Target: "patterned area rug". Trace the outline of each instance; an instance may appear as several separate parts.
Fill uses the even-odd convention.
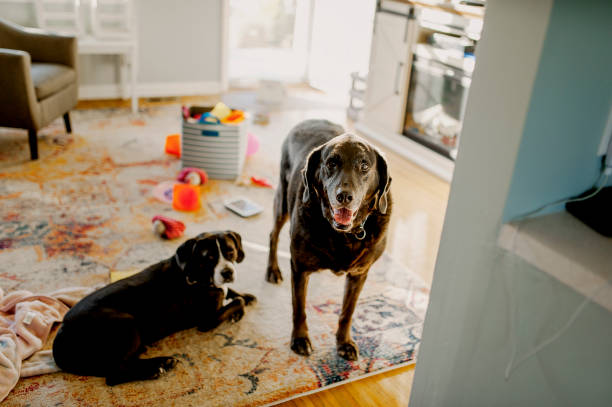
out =
[[[173,179],[180,168],[180,161],[163,153],[165,135],[179,131],[178,105],[147,109],[136,118],[120,110],[78,111],[73,114],[75,135],[65,136],[59,121],[44,131],[39,144],[41,159],[30,163],[25,133],[0,128],[0,285],[4,290],[27,289],[41,294],[65,286],[107,284],[110,271],[139,269],[172,255],[180,241],[161,241],[151,233],[150,218],[157,213],[181,219],[187,224],[186,238],[207,230],[230,229],[240,232],[245,242],[246,260],[239,265],[236,289],[255,294],[259,300],[238,324],[225,323],[212,332],[202,333],[194,329],[177,333],[152,345],[144,356],[173,355],[181,361],[176,368],[158,380],[107,387],[103,379],[58,373],[22,379],[2,404],[8,406],[103,406],[110,405],[133,406],[251,406],[273,403],[347,380],[414,362],[428,295],[427,288],[416,275],[384,255],[371,271],[354,316],[353,335],[362,352],[358,362],[348,362],[336,356],[335,336],[344,280],[325,271],[312,276],[306,305],[314,352],[308,359],[294,354],[289,349],[291,317],[287,227],[281,237],[281,267],[286,278],[278,287],[264,282],[267,238],[271,224],[273,191],[239,182],[210,181],[203,190],[203,208],[195,213],[179,213],[151,195],[155,184]],[[270,126],[248,126],[260,139],[261,151],[247,160],[245,175],[265,176],[276,182],[280,141],[288,131],[272,114]],[[241,219],[223,208],[224,199],[243,194],[267,208],[262,214],[250,219]],[[305,113],[286,113],[299,120],[306,118]]]

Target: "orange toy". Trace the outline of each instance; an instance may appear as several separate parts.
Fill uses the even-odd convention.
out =
[[[180,142],[180,134],[171,134],[166,137],[165,148],[165,152],[168,154],[174,155],[178,157],[182,156],[181,155]]]
[[[245,119],[244,112],[240,110],[233,110],[230,114],[221,120],[222,123],[227,124],[236,124],[241,122]]]
[[[184,184],[175,184],[173,188],[173,200],[172,205],[174,209],[181,211],[194,211],[200,208],[201,204],[200,195],[200,189],[198,185]]]

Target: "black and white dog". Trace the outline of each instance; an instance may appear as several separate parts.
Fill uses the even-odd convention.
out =
[[[244,316],[245,306],[256,302],[255,296],[236,292],[224,285],[234,280],[236,272],[233,264],[241,262],[244,258],[240,235],[231,231],[201,234],[183,243],[172,257],[151,266],[132,276],[109,285],[85,297],[67,313],[53,344],[53,354],[55,361],[60,368],[70,373],[105,377],[107,384],[112,385],[137,380],[154,379],[175,366],[178,361],[172,357],[138,358],[147,345],[178,331],[197,326],[200,331],[211,330],[226,320],[238,321]]]

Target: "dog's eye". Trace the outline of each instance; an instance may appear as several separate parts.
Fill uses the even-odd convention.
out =
[[[333,159],[329,159],[326,164],[329,169],[333,169],[336,168],[337,164],[337,161]]]
[[[367,172],[369,170],[370,166],[366,161],[362,161],[360,165],[360,170],[364,172]]]

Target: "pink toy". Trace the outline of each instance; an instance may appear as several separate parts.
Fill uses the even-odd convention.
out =
[[[253,134],[248,132],[247,137],[247,149],[246,154],[247,156],[251,156],[255,154],[259,149],[260,145],[259,139]]]
[[[208,181],[208,177],[205,171],[201,169],[192,167],[185,167],[178,173],[177,180],[180,182],[187,183],[193,185],[203,185]]]
[[[175,181],[166,181],[161,183],[154,187],[153,192],[153,196],[162,202],[171,204],[173,199],[173,188],[176,183]]]

